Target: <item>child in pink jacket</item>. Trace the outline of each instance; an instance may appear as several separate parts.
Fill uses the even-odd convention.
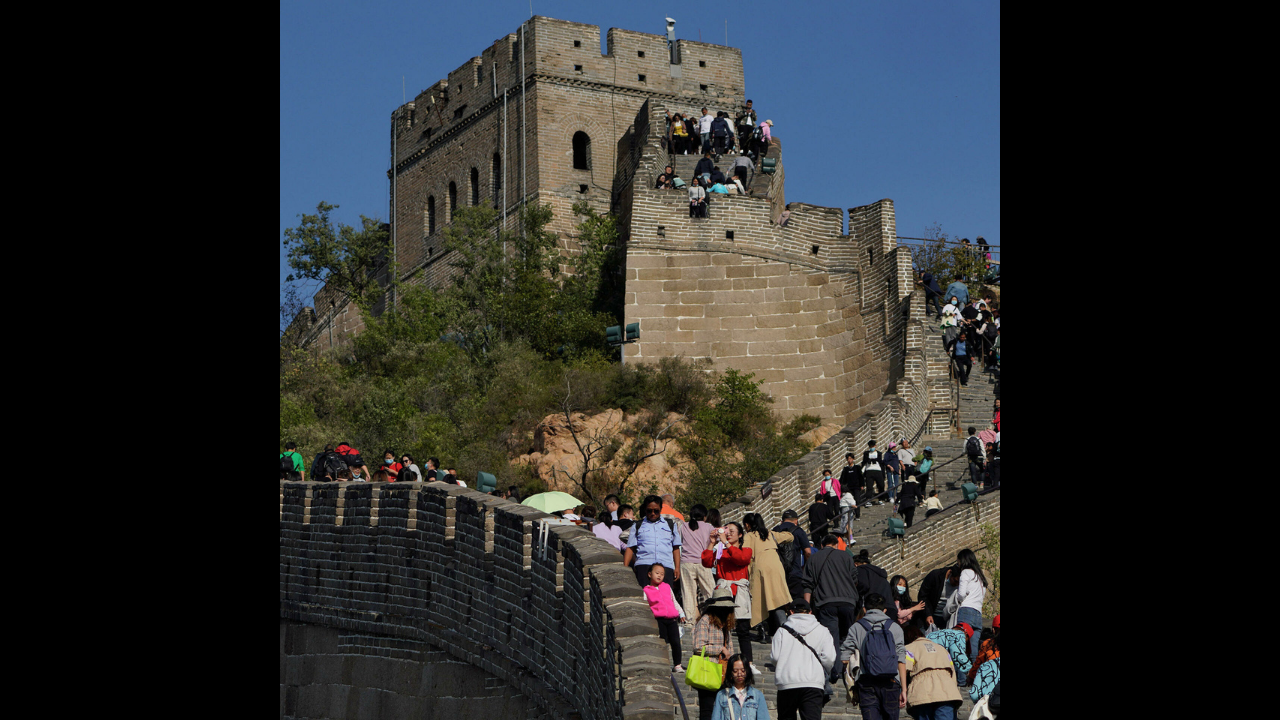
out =
[[[644,587],[643,590],[658,623],[660,637],[669,643],[674,663],[672,672],[684,672],[682,665],[682,651],[680,641],[679,619],[684,613],[676,601],[671,586],[664,582],[666,567],[654,563],[649,570],[650,585]]]

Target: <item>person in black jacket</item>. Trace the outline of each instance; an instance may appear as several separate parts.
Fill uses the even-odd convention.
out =
[[[944,583],[948,582],[948,572],[953,577],[958,578],[961,570],[956,566],[937,568],[928,573],[920,584],[918,599],[925,601],[926,605],[923,611],[926,627],[931,623],[940,628],[945,628],[946,619],[935,615],[937,608],[943,597]]]
[[[832,513],[830,507],[825,500],[825,496],[818,492],[815,496],[815,503],[808,508],[809,528],[809,535],[816,537],[822,537],[831,532],[831,525]]]
[[[863,501],[862,480],[862,471],[860,466],[855,463],[855,456],[851,453],[846,453],[846,467],[842,469],[840,483],[842,492],[850,492],[854,495],[855,503],[855,519],[860,518],[860,509]]]
[[[702,158],[696,165],[694,173],[695,177],[700,177],[704,180],[709,180],[715,164],[711,158],[711,151],[705,151]]]
[[[932,302],[936,316],[941,317],[942,313],[938,301],[938,297],[943,293],[932,274],[924,271],[919,272],[919,281],[925,290],[925,312],[926,318],[929,314],[929,303]]]
[[[868,549],[862,549],[858,555],[853,558],[856,569],[856,576],[855,585],[860,597],[865,598],[873,594],[879,595],[882,600],[880,609],[896,618],[897,608],[893,601],[893,592],[888,582],[888,576],[884,569],[870,564]],[[864,612],[878,608],[864,608]]]
[[[864,452],[861,465],[862,472],[866,483],[866,492],[868,496],[879,495],[885,491],[885,477],[883,467],[883,457],[877,449],[875,440],[869,440],[868,449]],[[878,506],[884,504],[883,500],[877,499],[873,503]]]
[[[794,555],[792,563],[786,568],[788,589],[794,601],[803,597],[803,569],[813,550],[809,537],[798,525],[799,514],[794,510],[789,509],[783,512],[781,521],[772,531],[790,532],[794,537],[793,546]],[[785,611],[783,617],[785,621]]]
[[[919,502],[921,489],[914,477],[908,477],[900,486],[898,492],[897,503],[894,508],[896,512],[902,516],[906,528],[911,528],[915,509]]]
[[[856,569],[853,558],[847,553],[837,550],[838,538],[833,534],[827,534],[822,541],[823,549],[814,552],[806,568],[803,580],[804,600],[813,606],[818,620],[831,634],[842,642],[849,629],[857,620],[857,608],[860,597],[855,583]],[[832,672],[838,671],[841,664],[837,663]]]

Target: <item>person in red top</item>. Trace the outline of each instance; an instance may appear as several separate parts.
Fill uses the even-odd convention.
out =
[[[397,461],[396,456],[392,449],[388,448],[384,452],[383,460],[380,469],[386,470],[391,481],[395,481],[401,469],[403,469],[403,465]]]
[[[749,573],[753,550],[742,547],[744,530],[738,522],[731,522],[713,531],[708,541],[708,548],[703,551],[701,559],[703,567],[714,568],[718,579],[716,588],[729,588],[734,595],[736,623],[735,631],[743,658],[748,664],[752,664],[752,651],[749,638],[751,625],[751,603]]]

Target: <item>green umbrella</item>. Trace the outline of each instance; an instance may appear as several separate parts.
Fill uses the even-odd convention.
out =
[[[571,509],[583,504],[583,502],[564,492],[553,491],[536,494],[524,500],[521,504],[549,513]]]

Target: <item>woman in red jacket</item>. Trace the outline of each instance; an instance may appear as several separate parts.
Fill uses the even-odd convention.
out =
[[[742,656],[748,664],[752,664],[752,651],[749,637],[752,624],[750,585],[748,579],[753,550],[742,547],[744,529],[738,522],[731,522],[713,531],[708,541],[709,547],[703,551],[701,558],[703,567],[714,568],[718,579],[716,588],[729,588],[734,595],[736,623],[735,631]]]

